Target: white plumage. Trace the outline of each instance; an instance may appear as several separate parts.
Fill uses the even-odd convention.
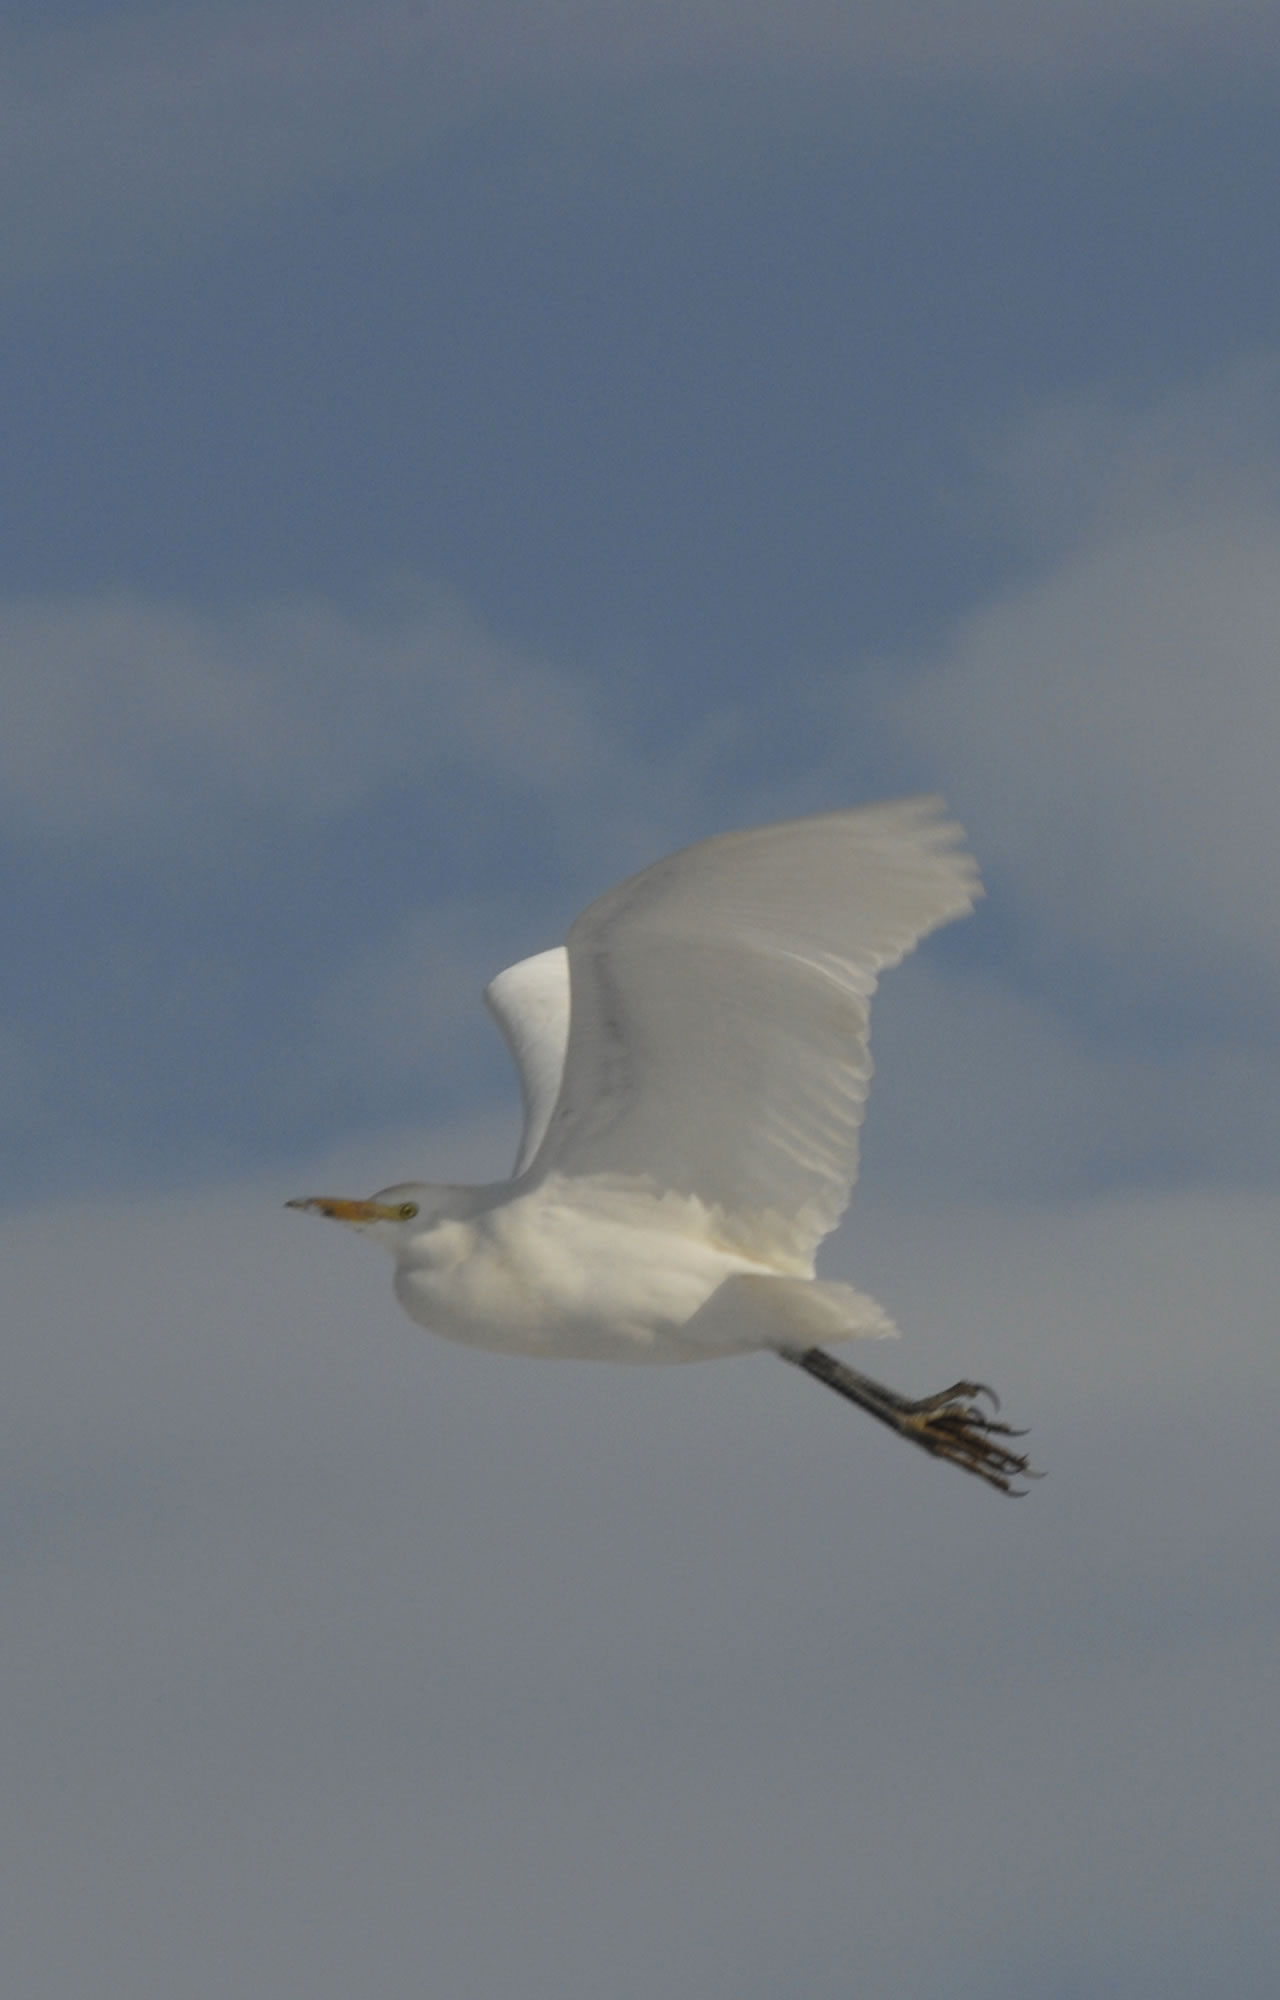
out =
[[[798,1363],[925,1448],[964,1465],[1003,1489],[1026,1462],[996,1441],[1007,1430],[975,1407],[973,1383],[912,1404],[818,1350],[817,1342],[894,1331],[880,1306],[851,1287],[814,1279],[813,1254],[844,1213],[857,1171],[858,1135],[870,1079],[869,1012],[878,977],[937,925],[970,912],[981,890],[975,865],[937,799],[915,798],[718,836],[666,858],[603,895],[574,922],[565,945],[507,968],[485,994],[519,1069],[525,1117],[513,1180],[482,1187],[401,1184],[362,1202],[319,1196],[292,1203],[347,1223],[385,1243],[396,1257],[395,1293],[411,1318],[446,1337],[517,1353],[680,1362],[764,1347]]]
[[[515,964],[497,975],[486,988],[483,996],[507,1043],[519,1075],[523,1107],[523,1130],[512,1177],[520,1177],[532,1162],[543,1139],[559,1093],[564,1070],[570,1018],[570,977],[568,953],[561,945]]]

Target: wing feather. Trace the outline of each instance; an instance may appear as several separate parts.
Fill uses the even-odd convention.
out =
[[[530,1173],[633,1175],[716,1206],[726,1239],[784,1268],[808,1272],[817,1243],[840,1221],[856,1177],[858,1134],[872,1071],[868,1042],[870,1002],[879,976],[936,926],[969,912],[981,891],[977,869],[938,799],[916,798],[718,836],[669,857],[619,885],[590,906],[571,928],[567,948],[572,1004],[562,1081]]]
[[[518,1071],[524,1112],[523,1131],[514,1171],[517,1178],[529,1166],[542,1141],[561,1087],[569,1029],[570,1003],[570,974],[567,950],[559,946],[516,963],[497,975],[484,990],[484,999],[507,1044]]]

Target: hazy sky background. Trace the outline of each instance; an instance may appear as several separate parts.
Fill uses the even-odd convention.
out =
[[[11,5],[0,43],[5,532],[0,538],[3,1170],[6,1982],[22,2000],[221,2000],[226,1993],[451,2000],[947,2000],[1270,1999],[1277,1989],[1280,1156],[1280,12],[1251,0],[681,0],[117,6]],[[436,1344],[397,1314],[385,1259],[280,1209],[287,1195],[507,1170],[517,1093],[477,989],[624,872],[709,831],[924,787],[945,790],[985,867],[989,900],[885,984],[861,1194],[825,1265],[883,1297],[908,1338],[863,1358],[906,1389],[990,1376],[1052,1475],[1018,1506],[908,1450],[766,1356],[702,1371],[530,1366]]]

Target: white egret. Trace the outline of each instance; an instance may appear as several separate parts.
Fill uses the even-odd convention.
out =
[[[402,1184],[363,1200],[311,1196],[288,1204],[350,1225],[393,1252],[397,1299],[412,1319],[444,1337],[508,1352],[643,1362],[691,1361],[771,1349],[917,1444],[1009,1493],[1028,1461],[1002,1440],[1018,1436],[980,1406],[984,1386],[964,1381],[923,1400],[909,1400],[829,1355],[820,1343],[897,1331],[881,1306],[851,1285],[814,1278],[816,1246],[841,1220],[856,1176],[858,1137],[870,1077],[869,1010],[878,977],[935,927],[970,912],[981,891],[976,866],[938,800],[914,798],[712,837],[660,861],[603,895],[572,924],[566,944],[501,972],[484,995],[518,1066],[526,1115],[513,1179],[483,1186]]]

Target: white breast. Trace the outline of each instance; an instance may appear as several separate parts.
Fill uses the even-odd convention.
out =
[[[696,1335],[683,1335],[687,1324],[729,1275],[765,1269],[709,1239],[708,1216],[700,1204],[608,1180],[565,1182],[553,1177],[529,1192],[504,1201],[468,1221],[447,1221],[416,1237],[397,1267],[395,1286],[401,1305],[415,1321],[443,1337],[496,1350],[552,1356],[662,1362],[703,1358],[759,1344],[753,1337],[735,1338],[732,1328],[699,1327]]]

